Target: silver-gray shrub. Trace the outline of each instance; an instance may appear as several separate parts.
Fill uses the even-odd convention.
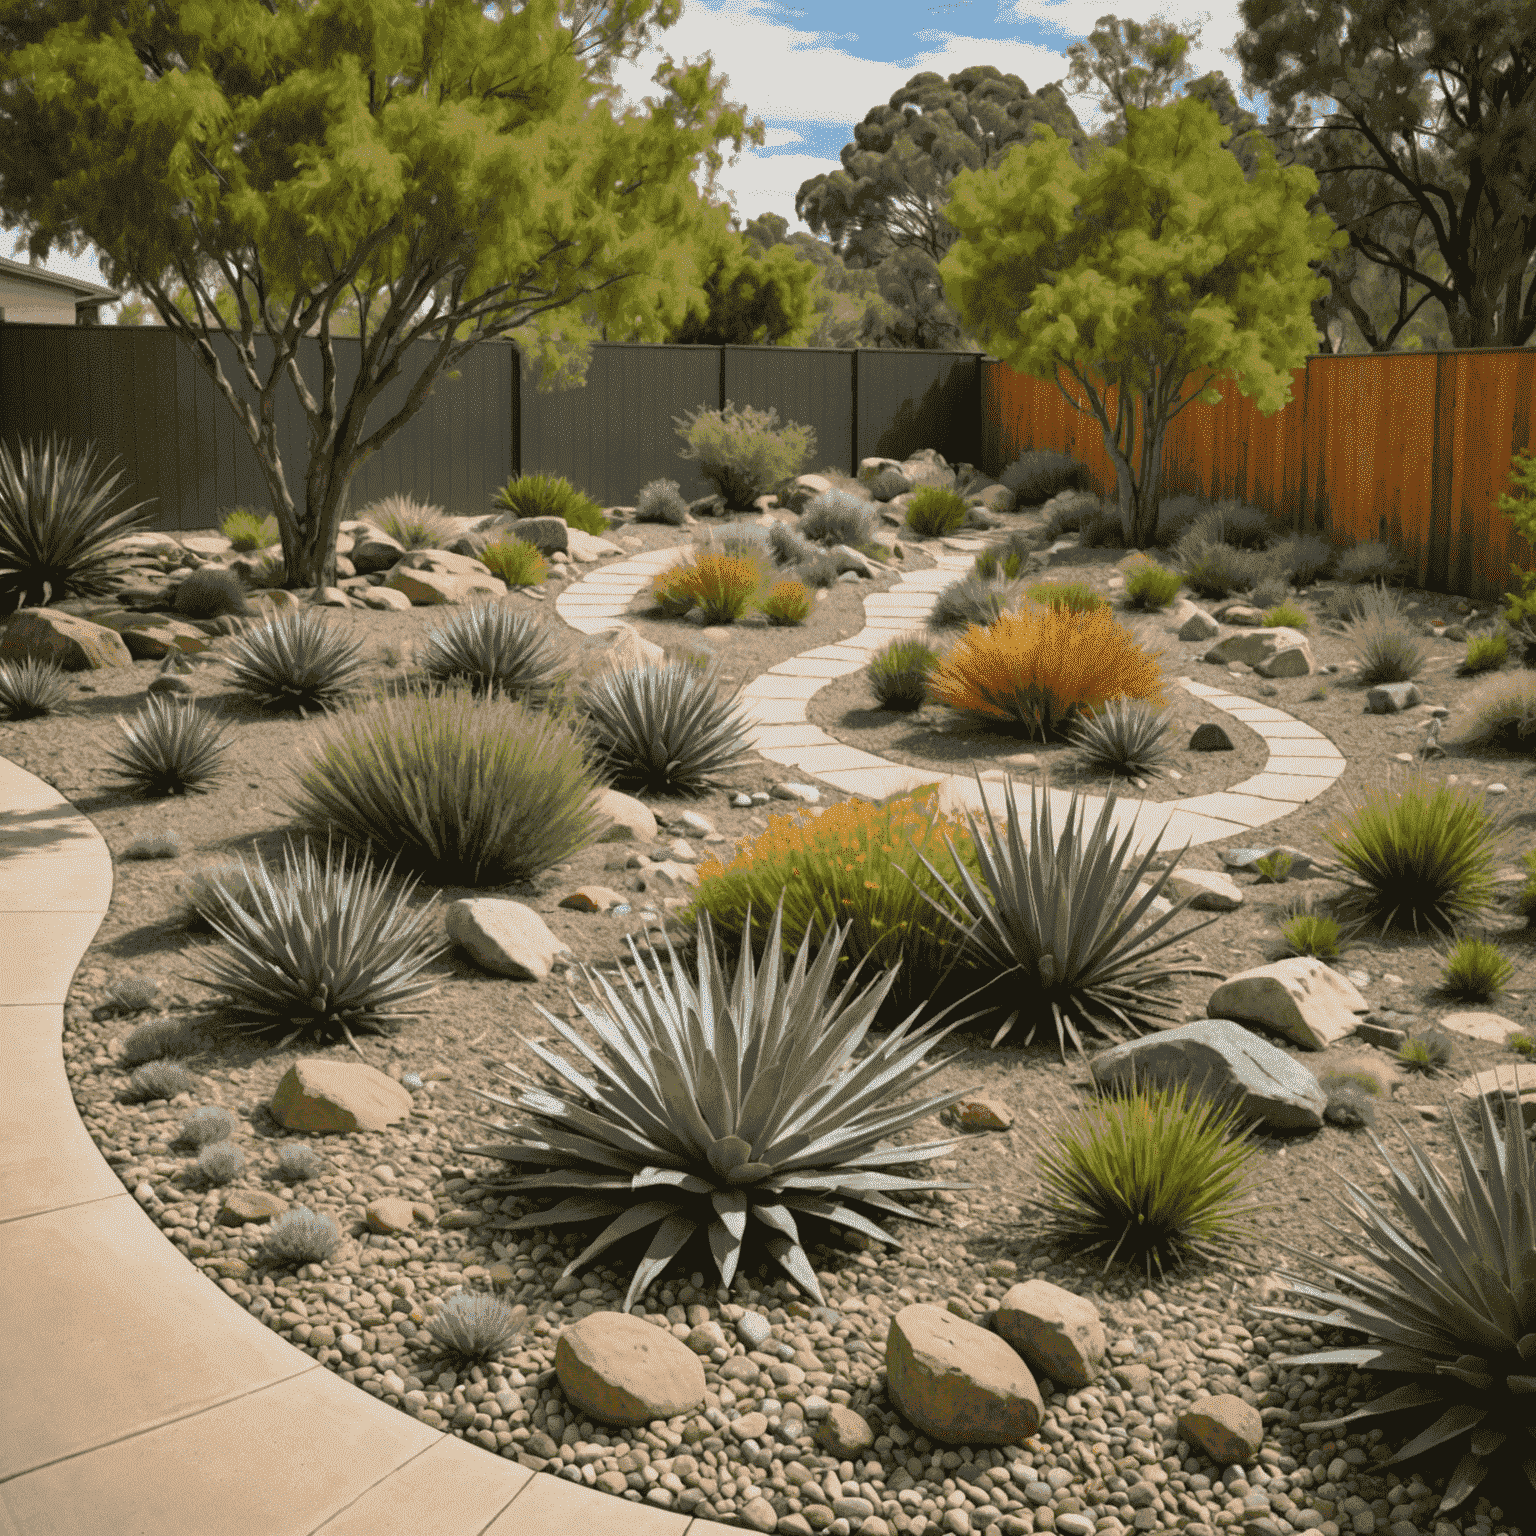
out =
[[[1024,587],[1023,581],[984,577],[971,572],[953,582],[939,592],[929,619],[930,627],[937,630],[968,627],[973,625],[990,626],[1004,613],[1016,609],[1023,599]]]
[[[164,859],[174,859],[181,855],[184,846],[181,834],[174,832],[164,832],[140,837],[126,847],[121,855],[123,859],[143,860]]]
[[[221,1106],[203,1106],[192,1111],[183,1122],[176,1139],[179,1144],[200,1147],[228,1140],[234,1132],[236,1122],[231,1114]]]
[[[245,1154],[238,1146],[227,1140],[220,1140],[204,1146],[195,1163],[196,1176],[204,1184],[210,1186],[224,1186],[237,1178],[244,1169],[246,1161]]]
[[[688,516],[688,504],[682,495],[679,483],[669,479],[659,479],[644,485],[636,497],[635,521],[683,526]]]
[[[231,860],[193,874],[182,888],[182,901],[178,920],[189,932],[213,932],[208,916],[223,913],[227,901],[233,901],[253,917],[259,908],[258,897],[251,885],[248,872],[242,862]]]
[[[804,508],[798,523],[798,532],[806,540],[825,545],[847,545],[858,548],[870,541],[876,525],[876,509],[869,499],[838,487],[818,495]]]
[[[776,563],[781,566],[796,566],[812,558],[814,552],[812,546],[791,524],[775,521],[767,530],[768,544]]]
[[[327,1214],[318,1214],[304,1206],[296,1206],[275,1219],[268,1228],[261,1246],[261,1256],[266,1263],[273,1266],[299,1265],[323,1262],[334,1254],[342,1242],[342,1232],[334,1217]]]
[[[177,1018],[164,1017],[151,1020],[133,1030],[123,1042],[120,1064],[130,1070],[148,1063],[174,1057],[188,1057],[197,1053],[198,1046],[186,1021]]]
[[[837,558],[825,551],[820,551],[804,562],[795,572],[796,578],[809,587],[815,589],[826,589],[835,584],[840,573],[840,567]]]
[[[125,1097],[131,1102],[149,1102],[172,1099],[183,1092],[188,1092],[194,1087],[194,1079],[185,1068],[171,1061],[157,1060],[142,1064],[131,1073]]]
[[[521,1332],[527,1315],[526,1307],[514,1308],[497,1295],[481,1292],[459,1291],[446,1300],[427,1323],[427,1330],[446,1354],[468,1362],[485,1362],[503,1354]]]
[[[157,978],[126,975],[109,985],[103,1005],[103,1012],[112,1015],[129,1015],[144,1011],[154,1006],[159,996],[161,984]]]
[[[324,1166],[322,1158],[306,1143],[287,1143],[279,1151],[275,1172],[277,1178],[288,1183],[304,1182],[318,1176]]]

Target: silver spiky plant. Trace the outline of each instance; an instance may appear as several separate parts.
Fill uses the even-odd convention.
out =
[[[310,607],[285,613],[255,625],[233,638],[226,662],[235,686],[268,709],[323,710],[337,703],[354,687],[368,666],[360,640],[331,622],[322,608]]]
[[[483,1292],[461,1291],[448,1298],[427,1323],[427,1330],[446,1354],[467,1362],[484,1362],[503,1354],[522,1331],[527,1315],[527,1307],[514,1308],[497,1295]]]
[[[227,769],[220,759],[234,742],[220,735],[216,720],[198,710],[194,704],[160,695],[151,695],[131,722],[115,717],[128,742],[126,749],[107,753],[118,766],[118,777],[133,791],[147,795],[166,795],[202,792],[225,776]]]
[[[14,720],[25,720],[51,714],[68,698],[72,681],[57,663],[34,657],[0,662],[0,713]]]
[[[1094,714],[1082,717],[1075,726],[1070,737],[1083,759],[1092,767],[1112,773],[1142,777],[1162,774],[1170,758],[1173,715],[1169,710],[1159,711],[1146,700],[1123,697],[1109,700]]]
[[[786,974],[783,969],[782,903],[769,926],[761,968],[748,931],[733,979],[723,974],[707,914],[698,918],[698,981],[690,979],[668,939],[665,963],[651,944],[648,965],[630,940],[638,978],[625,974],[623,995],[601,975],[582,970],[594,999],[579,1010],[606,1050],[600,1055],[562,1019],[539,1007],[547,1023],[594,1069],[591,1077],[536,1040],[527,1046],[574,1091],[566,1098],[517,1068],[509,1071],[528,1085],[516,1101],[474,1089],[480,1098],[522,1112],[529,1120],[501,1143],[460,1149],[533,1170],[510,1177],[504,1189],[567,1196],[552,1208],[522,1217],[513,1225],[542,1227],[603,1219],[603,1230],[564,1271],[571,1276],[619,1240],[656,1228],[623,1302],[626,1312],[703,1227],[723,1285],[731,1286],[749,1228],[762,1233],[766,1251],[804,1291],[821,1300],[819,1283],[802,1244],[800,1221],[828,1222],[897,1248],[901,1245],[858,1206],[914,1220],[930,1220],[891,1198],[897,1192],[967,1187],[885,1171],[945,1155],[954,1144],[880,1145],[964,1096],[964,1089],[913,1101],[907,1096],[949,1062],[922,1059],[955,1026],[913,1028],[921,1009],[853,1060],[897,975],[894,966],[859,991],[857,971],[834,997],[830,991],[847,929],[830,932],[812,962],[809,931]]]
[[[429,631],[419,659],[424,671],[437,682],[466,678],[474,685],[497,689],[508,695],[535,702],[547,696],[560,677],[560,655],[547,624],[500,601],[479,602],[454,614],[442,628]]]

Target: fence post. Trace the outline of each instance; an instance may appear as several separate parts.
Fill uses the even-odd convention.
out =
[[[857,477],[859,458],[859,364],[860,348],[851,348],[850,359],[851,374],[850,381],[851,442],[850,446],[851,460],[849,471],[850,475]]]

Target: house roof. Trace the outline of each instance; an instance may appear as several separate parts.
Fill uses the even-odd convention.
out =
[[[12,259],[0,257],[0,274],[10,277],[26,279],[43,286],[66,292],[78,302],[86,300],[100,302],[117,301],[124,295],[113,289],[81,279],[53,272]]]

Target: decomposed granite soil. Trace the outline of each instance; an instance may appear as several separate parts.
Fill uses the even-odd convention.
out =
[[[718,1289],[706,1247],[691,1247],[640,1307],[704,1354],[709,1389],[704,1413],[627,1432],[576,1420],[553,1377],[554,1339],[566,1321],[619,1303],[644,1244],[621,1246],[569,1281],[558,1276],[592,1231],[512,1226],[533,1205],[495,1193],[496,1163],[461,1150],[488,1135],[478,1088],[515,1095],[506,1068],[548,1079],[526,1041],[554,1035],[537,1004],[584,1033],[564,975],[534,984],[487,975],[456,949],[428,970],[440,984],[395,1036],[362,1040],[364,1057],[391,1075],[422,1078],[410,1120],[385,1133],[312,1137],[323,1169],[294,1189],[275,1181],[276,1148],[297,1137],[274,1124],[265,1105],[299,1053],[193,1028],[195,1090],[166,1106],[123,1103],[122,1040],[157,1012],[197,1021],[210,994],[194,977],[218,940],[178,921],[179,889],[193,871],[252,850],[279,864],[287,826],[283,793],[315,722],[268,718],[239,702],[216,664],[224,639],[194,675],[198,708],[223,703],[234,743],[227,781],[207,793],[148,803],[115,790],[106,749],[156,669],[150,661],[84,676],[58,716],[0,725],[0,752],[52,783],[97,825],[115,859],[112,905],[82,962],[66,1006],[65,1058],[82,1119],[116,1170],[173,1243],[241,1305],[365,1390],[485,1448],[628,1498],[763,1530],[1006,1536],[1157,1531],[1423,1535],[1520,1530],[1525,1510],[1476,1500],[1450,1521],[1433,1516],[1446,1474],[1382,1466],[1396,1443],[1377,1430],[1308,1432],[1303,1426],[1376,1389],[1344,1368],[1287,1369],[1285,1355],[1344,1338],[1259,1312],[1283,1299],[1273,1277],[1281,1269],[1322,1280],[1284,1246],[1343,1259],[1353,1225],[1333,1200],[1350,1178],[1391,1211],[1385,1165],[1365,1132],[1328,1125],[1313,1134],[1255,1138],[1256,1238],[1232,1256],[1149,1277],[1049,1246],[1028,1201],[1044,1197],[1039,1154],[1092,1103],[1082,1062],[1061,1062],[1054,1041],[997,1046],[962,1030],[937,1048],[950,1061],[923,1090],[984,1089],[1010,1108],[1009,1130],[966,1133],[932,1119],[912,1129],[913,1142],[955,1136],[953,1153],[927,1169],[969,1187],[911,1200],[938,1225],[890,1220],[898,1250],[839,1236],[811,1253],[824,1293],[818,1304],[752,1252],[732,1293]],[[1096,1301],[1107,1326],[1112,1371],[1075,1393],[1046,1384],[1047,1418],[1026,1445],[997,1448],[936,1446],[903,1424],[886,1396],[882,1354],[890,1315],[915,1299],[984,1320],[1012,1282],[1036,1273]],[[1364,786],[1381,784],[1420,740],[1424,710],[1370,717],[1347,673],[1276,682],[1200,663],[1200,648],[1169,640],[1169,672],[1263,699],[1324,731],[1350,759],[1345,776],[1321,798],[1241,841],[1286,844],[1329,859],[1324,832]],[[626,941],[666,915],[626,867],[633,844],[586,848],[527,885],[491,892],[417,885],[407,906],[498,893],[532,905],[584,965],[613,972]],[[259,1225],[220,1221],[229,1190],[200,1188],[175,1137],[184,1114],[201,1103],[229,1108],[248,1164],[230,1190],[267,1190],[337,1216],[347,1240],[332,1261],[293,1273],[263,1266]],[[1375,1134],[1401,1164],[1410,1135],[1456,1183],[1452,1119],[1475,1123],[1450,1090],[1461,1076],[1516,1059],[1504,1046],[1460,1037],[1447,1075],[1408,1076],[1385,1050],[1353,1043],[1318,1054],[1282,1047],[1313,1070],[1367,1054],[1388,1079]],[[923,719],[878,720],[857,673],[814,696],[809,717],[846,743],[948,773],[1026,751],[1058,783],[1079,783],[1059,748],[926,733]],[[896,577],[833,587],[804,627],[708,633],[644,616],[633,621],[649,639],[707,643],[734,682],[862,628],[862,597]],[[794,775],[754,757],[726,788],[694,800],[650,796],[666,857],[723,855],[782,808],[730,803]],[[1436,991],[1443,942],[1363,931],[1339,962],[1376,1010],[1433,1021],[1455,1007]],[[1317,872],[1273,886],[1239,874],[1245,904],[1193,932],[1186,951],[1223,975],[1273,959],[1281,906],[1299,895],[1326,906],[1344,886]],[[466,1371],[445,1370],[424,1330],[432,1309],[457,1288],[495,1288],[528,1312],[526,1330],[502,1360]],[[1181,739],[1209,718],[1229,731],[1233,752],[1175,754],[1180,779],[1152,780],[1150,798],[1198,794],[1257,772],[1264,752],[1255,735],[1170,684]],[[1425,770],[1490,792],[1509,825],[1500,861],[1516,864],[1536,809],[1527,757],[1452,749]],[[1235,1392],[1260,1409],[1267,1433],[1258,1458],[1230,1469],[1210,1463],[1179,1433],[1178,1414],[1204,1392]],[[334,614],[379,654],[378,676],[403,675],[409,646],[442,617],[424,610]],[[1520,1027],[1531,1025],[1529,934],[1503,907],[1486,924],[1521,968],[1496,1008]],[[363,1207],[402,1192],[432,1214],[408,1234],[369,1235]],[[1457,645],[1430,638],[1425,703],[1458,708]],[[869,1421],[873,1442],[855,1450],[816,1433],[834,1403],[848,1403]],[[599,916],[561,908],[560,898],[586,882],[619,888],[633,911]],[[131,975],[161,982],[158,1004],[129,1018],[111,1000],[112,986]],[[1064,550],[1049,575],[1110,584],[1112,561]],[[686,529],[621,527],[630,550],[684,542]],[[1174,992],[1185,1019],[1201,1018],[1213,980],[1187,979]],[[138,838],[179,834],[179,858],[124,858]],[[1311,632],[1319,662],[1342,667],[1348,657],[1317,619]],[[1189,850],[1189,865],[1221,868],[1214,845]],[[721,1368],[751,1349],[761,1375]],[[1424,617],[1452,601],[1412,592]],[[906,569],[930,558],[913,542]]]

